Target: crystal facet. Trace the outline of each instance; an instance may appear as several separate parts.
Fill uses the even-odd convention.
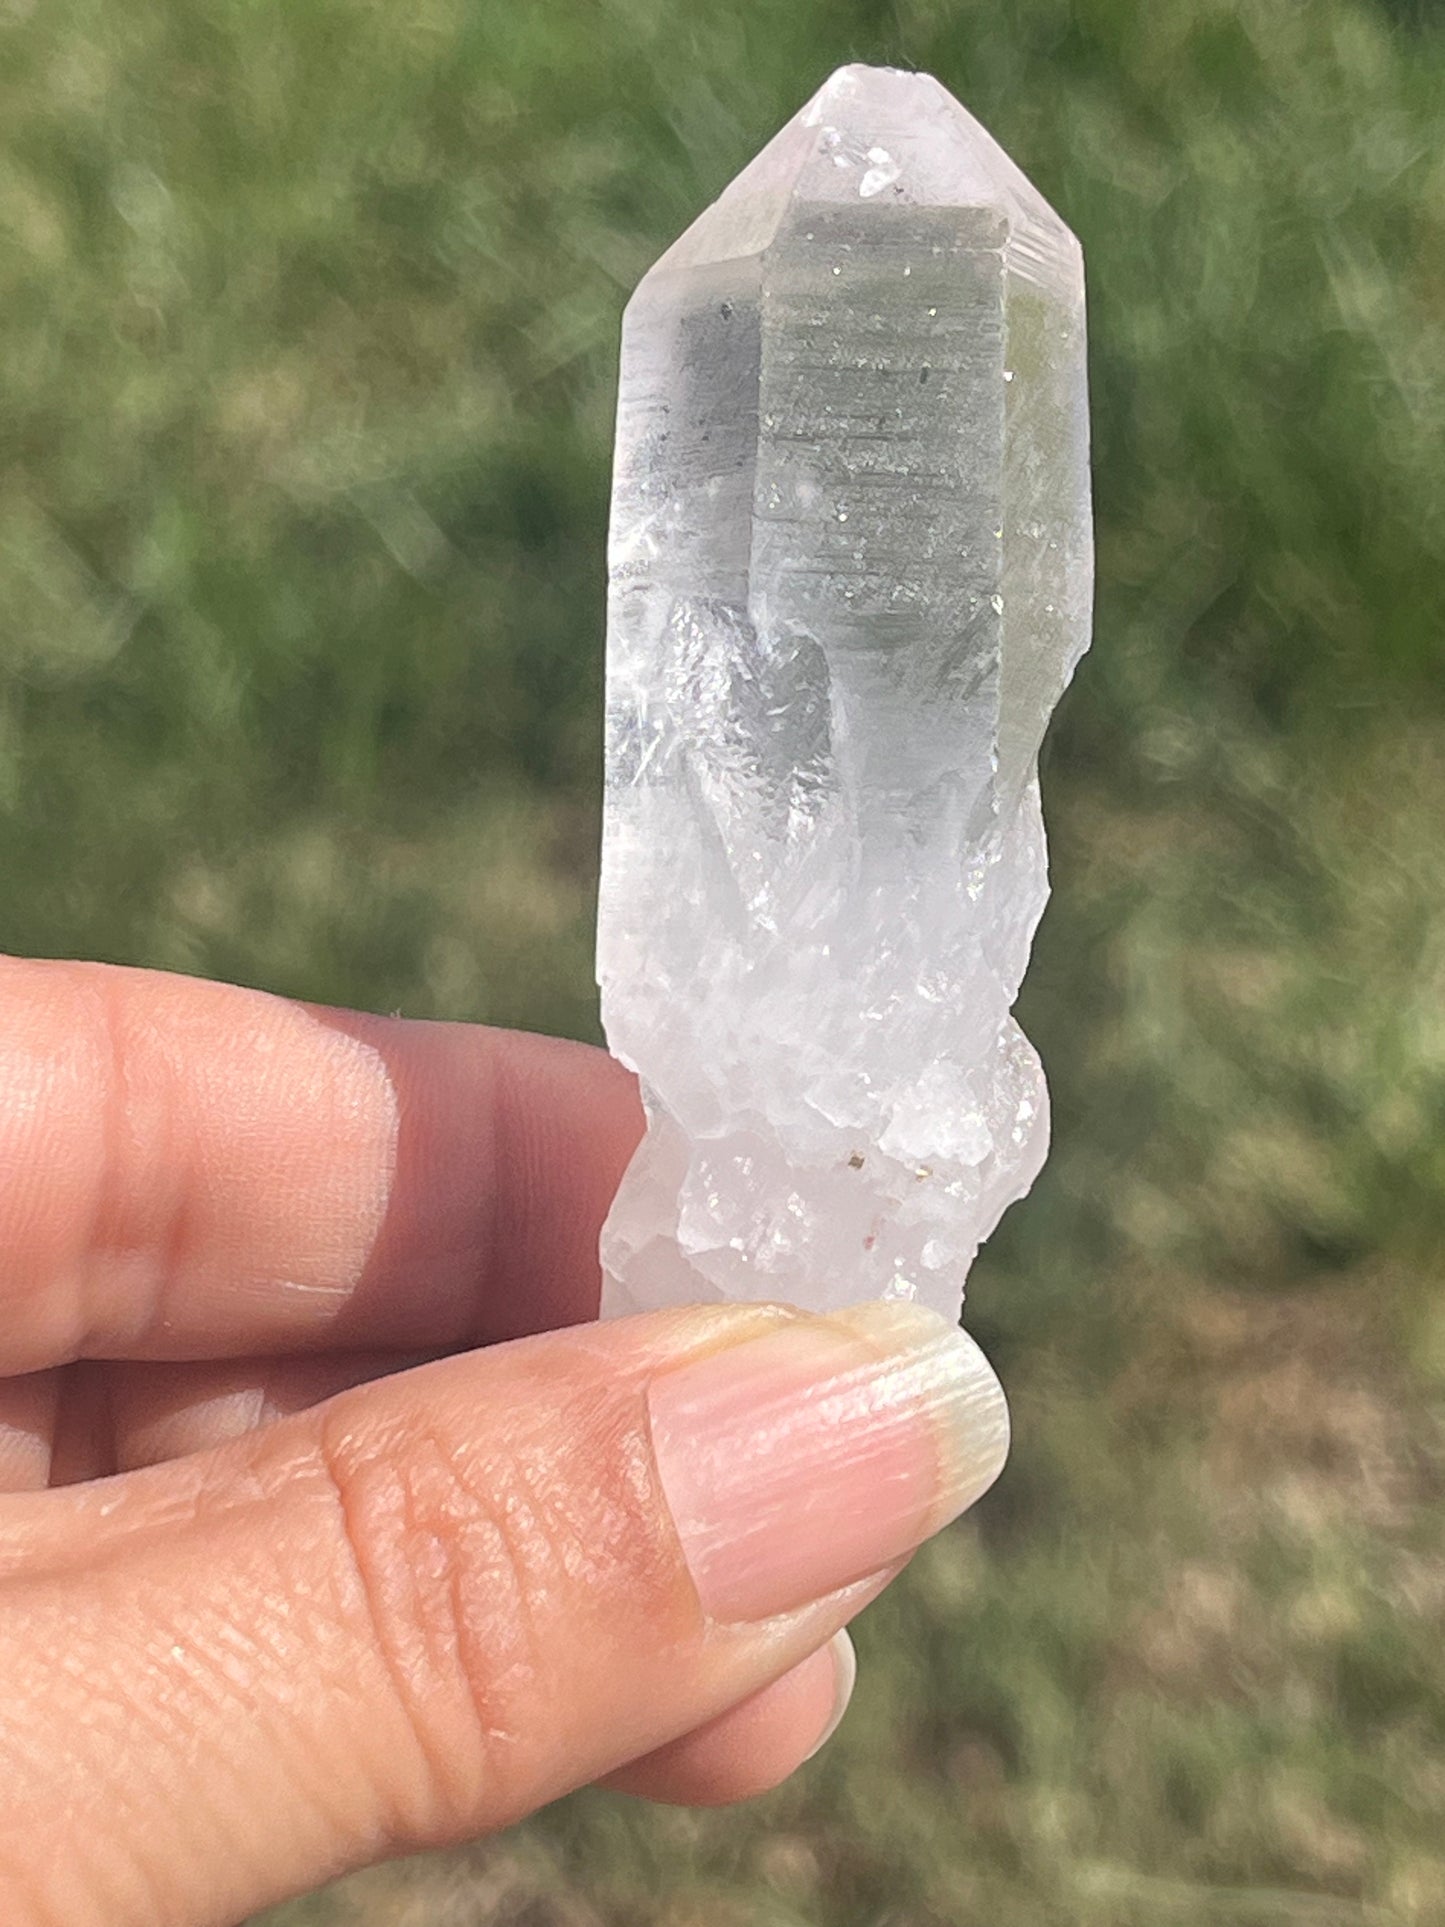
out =
[[[954,1317],[976,1247],[1039,1171],[1047,1146],[1047,1094],[1038,1058],[1010,1015],[1048,888],[1035,763],[1047,719],[1088,641],[1092,586],[1082,263],[1077,241],[995,142],[937,82],[919,73],[842,68],[644,277],[624,321],[610,556],[607,782],[597,971],[611,1049],[640,1074],[649,1125],[603,1230],[606,1313],[722,1298],[782,1300],[817,1309],[874,1296],[917,1298]]]

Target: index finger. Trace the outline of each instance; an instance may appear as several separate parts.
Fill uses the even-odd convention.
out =
[[[256,991],[154,972],[80,963],[0,959],[0,1374],[27,1372],[80,1357],[185,1358],[344,1347],[439,1349],[511,1337],[595,1316],[600,1284],[595,1244],[603,1215],[642,1126],[634,1080],[602,1052],[581,1044],[476,1026],[408,1021],[296,1004]]]

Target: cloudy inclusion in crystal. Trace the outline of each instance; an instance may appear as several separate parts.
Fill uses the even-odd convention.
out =
[[[598,957],[604,1024],[613,1052],[640,1073],[649,1124],[602,1233],[606,1313],[724,1297],[834,1307],[872,1296],[917,1298],[954,1317],[977,1245],[1036,1175],[1047,1149],[1047,1093],[1037,1056],[1010,1016],[1048,888],[1035,762],[1048,717],[1088,641],[1092,580],[1082,263],[1077,241],[987,133],[929,76],[842,68],[645,276],[624,320],[610,555],[606,799]]]

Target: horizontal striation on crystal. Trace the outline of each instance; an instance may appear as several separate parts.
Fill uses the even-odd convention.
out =
[[[606,1313],[714,1298],[778,1299],[817,1309],[876,1295],[919,1299],[955,1316],[977,1246],[1036,1175],[1047,1149],[1047,1094],[1038,1059],[1010,1016],[1048,886],[1035,765],[1048,718],[1088,641],[1092,588],[1082,259],[1076,240],[994,141],[938,83],[922,74],[844,67],[659,261],[634,293],[624,323],[610,552],[606,799],[597,960],[604,1022],[612,1051],[640,1074],[649,1124],[602,1233]]]

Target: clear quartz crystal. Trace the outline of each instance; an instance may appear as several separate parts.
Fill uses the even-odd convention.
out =
[[[1077,241],[983,128],[930,76],[855,66],[841,69],[644,277],[625,315],[611,530],[606,803],[598,950],[603,1017],[613,1053],[640,1073],[649,1124],[603,1230],[604,1313],[715,1299],[770,1299],[822,1310],[873,1296],[919,1299],[954,1317],[977,1246],[1036,1175],[1047,1151],[1047,1092],[1038,1058],[1010,1015],[1048,888],[1036,761],[1047,720],[1088,641],[1092,589],[1082,261]]]

